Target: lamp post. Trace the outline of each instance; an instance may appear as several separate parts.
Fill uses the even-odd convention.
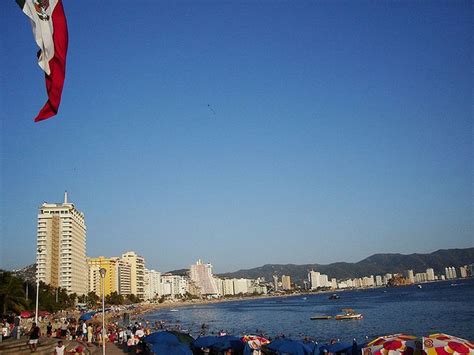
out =
[[[36,266],[37,270],[36,275],[36,299],[35,318],[35,323],[38,324],[38,317],[39,299],[39,277],[38,260]],[[40,248],[38,248],[37,251],[40,257],[43,250]],[[39,261],[39,258],[38,259]]]
[[[105,328],[105,283],[106,269],[102,268],[99,270],[102,281],[102,343],[103,355],[105,355],[105,333],[106,335]]]

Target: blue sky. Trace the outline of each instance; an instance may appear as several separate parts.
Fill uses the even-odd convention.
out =
[[[70,37],[66,80],[59,115],[36,125],[33,119],[46,100],[43,75],[36,63],[36,47],[29,22],[13,1],[5,3],[0,14],[2,71],[1,78],[1,268],[15,268],[34,262],[37,209],[43,201],[60,202],[66,188],[71,199],[86,216],[88,256],[114,256],[133,249],[146,258],[148,267],[163,271],[186,267],[199,258],[213,263],[217,273],[272,263],[328,263],[338,261],[356,261],[377,252],[430,252],[440,248],[473,247],[473,162],[471,2],[467,1],[290,1],[64,1]]]

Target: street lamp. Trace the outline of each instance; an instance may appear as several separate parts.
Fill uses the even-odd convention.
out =
[[[39,257],[37,258],[37,262],[36,269],[37,267],[36,278],[36,300],[35,319],[35,323],[38,324],[38,315],[39,297],[39,270],[38,265]],[[43,250],[40,248],[38,248],[37,251],[40,257]]]
[[[106,269],[102,268],[99,270],[102,281],[102,341],[103,355],[105,355],[105,333],[106,335],[105,328],[105,283]]]

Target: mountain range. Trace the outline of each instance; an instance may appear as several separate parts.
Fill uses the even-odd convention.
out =
[[[330,278],[344,279],[374,275],[382,275],[388,273],[400,273],[410,269],[414,270],[415,273],[420,272],[425,272],[427,268],[433,268],[436,274],[444,274],[444,268],[449,266],[458,267],[465,265],[474,263],[474,248],[465,248],[463,249],[443,249],[427,254],[411,254],[407,255],[399,254],[375,254],[356,263],[338,262],[325,265],[319,264],[306,264],[302,265],[288,264],[267,264],[257,268],[239,270],[235,272],[220,274],[217,276],[228,278],[249,278],[254,279],[258,277],[264,277],[267,281],[272,279],[273,275],[281,276],[286,275],[291,277],[292,282],[302,284],[303,280],[307,280],[308,271],[313,270],[325,274]]]

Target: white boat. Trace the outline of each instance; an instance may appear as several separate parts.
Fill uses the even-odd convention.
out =
[[[171,309],[170,312],[178,312],[178,309]]]
[[[357,313],[352,309],[342,309],[342,312],[344,313],[336,315],[335,318],[337,320],[348,320],[359,319],[363,319],[363,315],[359,313]]]
[[[422,289],[422,285],[419,285],[418,283],[417,288]]]

